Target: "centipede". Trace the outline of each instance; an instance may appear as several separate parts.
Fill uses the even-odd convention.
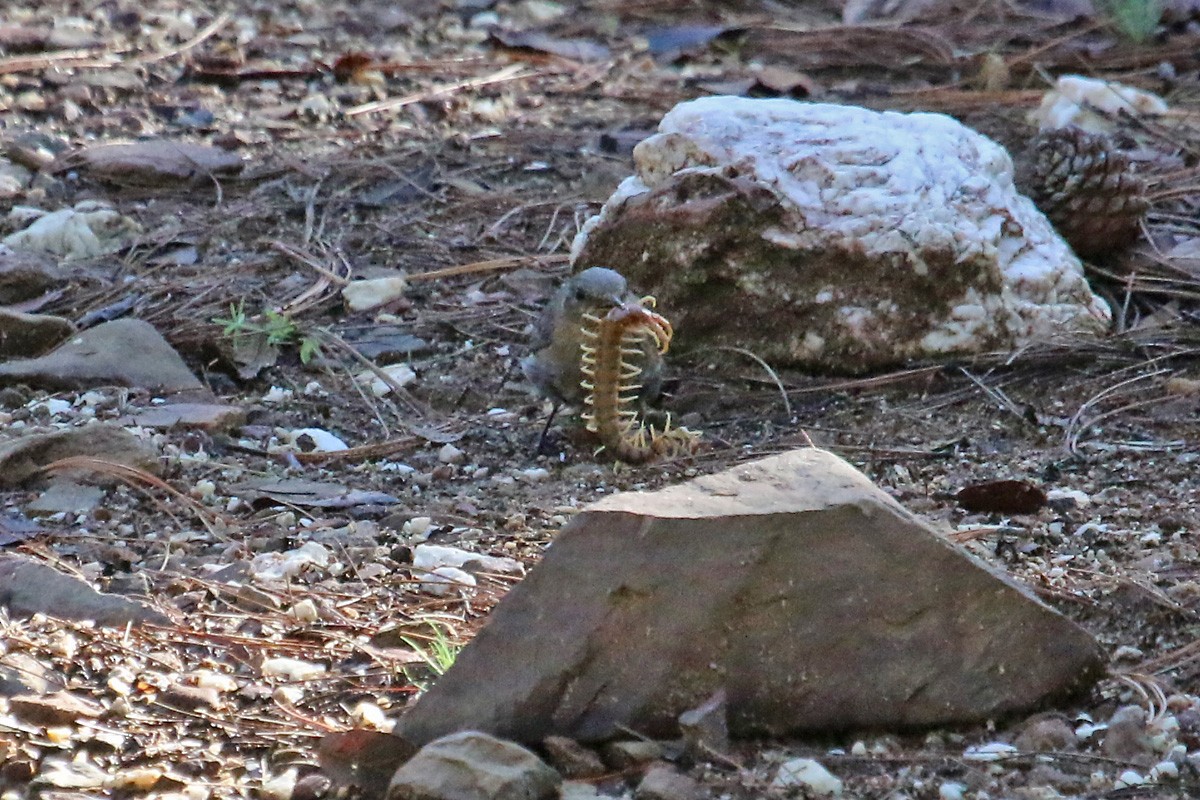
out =
[[[582,416],[588,430],[597,435],[602,451],[610,452],[624,462],[638,464],[661,458],[674,458],[695,452],[699,441],[699,434],[684,427],[671,427],[669,415],[662,431],[644,423],[637,409],[640,386],[638,382],[644,367],[637,362],[645,357],[645,345],[651,341],[660,353],[666,353],[673,337],[673,329],[668,319],[653,311],[654,298],[648,297],[613,308],[603,316],[591,313],[583,314],[580,363],[585,410]]]

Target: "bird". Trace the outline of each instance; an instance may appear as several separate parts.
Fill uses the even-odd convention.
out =
[[[521,361],[522,370],[539,395],[552,401],[553,408],[539,441],[540,452],[553,419],[562,405],[578,405],[584,400],[585,392],[582,386],[581,362],[582,326],[584,314],[591,313],[602,316],[612,309],[627,304],[639,304],[643,301],[628,288],[627,280],[617,271],[604,267],[591,267],[568,278],[556,291],[535,321],[530,342],[532,352]],[[651,341],[643,346],[643,356],[639,363],[641,368],[639,397],[643,403],[653,401],[661,392],[663,371],[662,355]]]

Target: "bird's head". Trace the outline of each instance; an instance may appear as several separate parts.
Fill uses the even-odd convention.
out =
[[[571,277],[565,285],[565,303],[575,309],[593,308],[598,306],[606,308],[621,306],[628,300],[629,291],[625,278],[614,270],[602,267],[591,267]]]

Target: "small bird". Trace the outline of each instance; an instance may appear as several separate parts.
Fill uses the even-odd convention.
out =
[[[611,309],[629,303],[641,303],[640,298],[629,290],[626,280],[619,272],[603,267],[591,267],[571,277],[562,284],[552,297],[535,323],[531,341],[532,353],[521,361],[522,371],[541,395],[553,401],[554,407],[538,445],[540,450],[553,419],[562,404],[581,404],[585,394],[581,384],[581,352],[583,315],[588,312],[602,316]],[[661,390],[663,369],[662,356],[652,342],[647,342],[639,365],[642,369],[639,379],[641,401],[648,402],[656,398]]]

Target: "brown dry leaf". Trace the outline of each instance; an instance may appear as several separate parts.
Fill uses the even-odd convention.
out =
[[[65,159],[94,178],[126,185],[163,185],[220,175],[234,175],[241,171],[243,164],[241,155],[207,145],[160,140],[100,145],[78,151]]]
[[[1018,480],[999,480],[969,485],[957,493],[956,500],[965,510],[975,513],[1028,514],[1036,513],[1047,501],[1045,492],[1029,483]]]

